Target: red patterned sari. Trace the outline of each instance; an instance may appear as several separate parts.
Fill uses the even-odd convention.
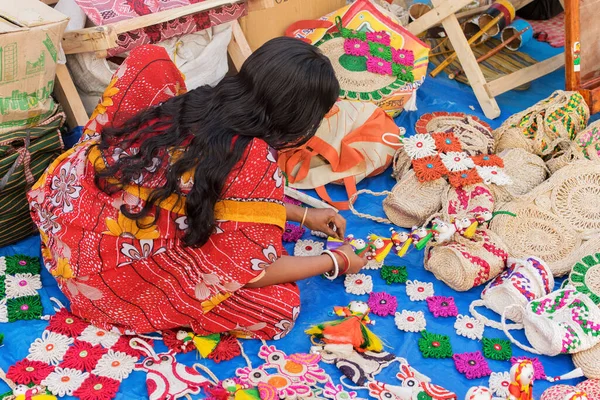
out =
[[[82,142],[56,160],[29,193],[32,215],[41,232],[43,256],[47,267],[71,302],[72,312],[103,328],[139,333],[189,326],[199,335],[233,331],[237,336],[271,339],[281,338],[289,332],[299,312],[299,294],[296,284],[285,284],[255,289],[245,288],[246,284],[261,278],[265,269],[282,254],[282,229],[285,223],[285,208],[282,201],[284,180],[277,166],[276,155],[265,142],[255,139],[228,178],[215,211],[218,222],[217,230],[206,244],[199,248],[185,247],[180,239],[187,226],[184,197],[172,196],[159,204],[158,218],[153,226],[151,217],[139,224],[120,213],[123,204],[133,208],[142,206],[153,189],[164,184],[166,168],[175,160],[178,151],[170,151],[156,161],[137,186],[133,184],[110,196],[95,185],[95,171],[112,164],[122,155],[137,152],[136,144],[124,149],[114,147],[102,152],[96,147],[98,133],[105,125],[122,122],[144,108],[157,104],[185,91],[184,79],[161,47],[143,46],[133,51],[116,73],[85,129]],[[182,190],[193,185],[193,171],[181,177]]]

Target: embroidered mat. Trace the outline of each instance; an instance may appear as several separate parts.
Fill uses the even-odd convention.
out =
[[[533,27],[535,37],[542,42],[547,42],[550,46],[558,48],[560,47],[564,47],[565,43],[565,16],[563,12],[555,17],[548,20],[538,21],[528,21]]]

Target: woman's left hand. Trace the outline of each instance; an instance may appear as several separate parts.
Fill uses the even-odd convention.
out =
[[[345,238],[346,221],[343,217],[333,210],[328,208],[316,209],[318,208],[310,208],[307,213],[304,225],[309,229],[322,232],[332,237],[342,240]],[[336,230],[333,229],[334,226]]]

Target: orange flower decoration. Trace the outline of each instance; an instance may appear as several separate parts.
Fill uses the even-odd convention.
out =
[[[103,94],[101,100],[94,110],[90,119],[95,119],[98,115],[106,113],[108,107],[112,106],[113,102],[112,97],[119,92],[119,88],[115,88],[114,86],[117,81],[116,75],[111,81],[106,89]]]
[[[477,156],[471,157],[474,163],[479,166],[496,166],[502,168],[504,167],[504,163],[502,158],[496,155],[492,154],[482,154]]]
[[[431,134],[435,141],[438,152],[442,153],[451,152],[461,152],[462,148],[461,143],[451,130],[446,132],[440,133],[435,133]]]
[[[481,178],[475,169],[470,169],[470,170],[451,172],[447,175],[450,183],[453,187],[459,187],[466,186],[482,182]]]
[[[431,156],[425,157],[418,159],[412,160],[412,164],[415,174],[417,178],[421,183],[435,180],[440,178],[449,173],[448,171],[442,162],[440,157],[436,155],[437,156]]]

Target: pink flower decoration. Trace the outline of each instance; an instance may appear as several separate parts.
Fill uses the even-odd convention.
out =
[[[395,63],[407,66],[412,66],[414,63],[414,54],[411,50],[399,49],[393,49],[392,47],[392,59]]]
[[[285,242],[296,242],[302,237],[305,232],[305,229],[297,225],[286,222],[284,232],[282,236],[282,240]]]
[[[391,42],[391,38],[389,34],[387,32],[383,31],[379,31],[375,32],[370,32],[366,33],[366,36],[367,40],[376,43],[382,44],[388,46],[389,46]]]
[[[487,362],[480,351],[475,351],[477,352],[457,354],[453,355],[456,369],[461,373],[464,374],[467,379],[476,379],[491,375],[491,371]]]
[[[431,296],[426,299],[427,303],[429,309],[435,317],[453,317],[458,315],[458,310],[454,301],[453,297],[435,296]]]
[[[372,292],[369,297],[368,301],[368,305],[372,313],[379,316],[385,316],[392,315],[396,312],[397,306],[397,301],[396,297],[385,292]]]
[[[356,56],[367,56],[369,52],[369,48],[368,43],[359,39],[353,38],[351,39],[346,39],[344,42],[344,49],[346,54]]]
[[[367,59],[367,70],[370,72],[379,74],[384,75],[392,75],[392,64],[380,58],[369,56]]]
[[[533,365],[534,369],[534,380],[545,380],[546,376],[544,367],[537,357],[530,357],[520,356],[518,357],[513,357],[510,359],[511,365],[513,365],[520,361],[527,360],[531,361]]]

